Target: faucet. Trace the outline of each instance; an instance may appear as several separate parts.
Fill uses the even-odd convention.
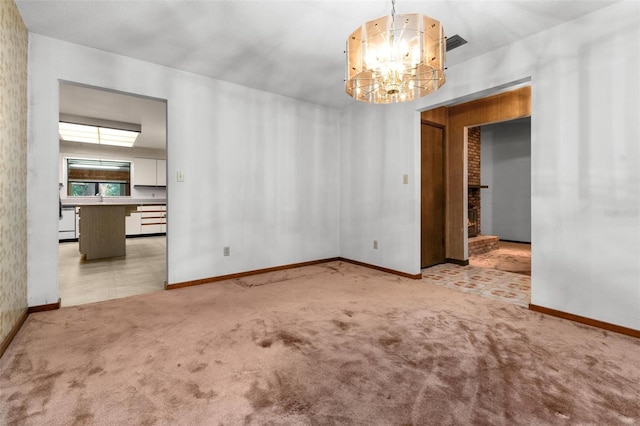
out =
[[[99,197],[99,202],[103,202],[103,195],[100,193],[98,193],[94,196]]]

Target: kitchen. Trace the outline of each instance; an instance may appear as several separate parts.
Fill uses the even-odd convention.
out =
[[[68,83],[61,83],[59,101],[60,108],[59,133],[59,190],[60,194],[59,229],[59,275],[61,306],[67,306],[88,303],[162,290],[166,279],[166,101],[146,98]]]

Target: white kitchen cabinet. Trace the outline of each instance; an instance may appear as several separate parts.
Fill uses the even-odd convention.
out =
[[[68,240],[76,238],[76,212],[75,208],[71,207],[72,208],[64,208],[61,210],[62,216],[59,221],[59,240]]]
[[[156,160],[156,182],[157,186],[166,186],[167,182],[166,167],[166,160]]]
[[[141,228],[141,213],[135,212],[131,212],[130,215],[125,217],[125,231],[127,236],[135,235],[139,235],[142,233]]]
[[[134,158],[133,165],[134,163],[133,178],[134,186],[156,186],[156,172],[157,160],[153,159],[141,158]]]
[[[132,212],[130,217],[127,218],[127,235],[141,235],[166,233],[166,205],[142,205],[137,207],[137,211]]]
[[[166,160],[160,160],[144,158],[134,158],[133,165],[133,182],[134,186],[166,186]]]

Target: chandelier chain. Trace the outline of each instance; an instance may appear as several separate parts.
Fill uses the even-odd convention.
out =
[[[392,23],[395,24],[395,8],[396,0],[392,0],[392,9],[391,11]],[[394,25],[391,26],[394,28]]]

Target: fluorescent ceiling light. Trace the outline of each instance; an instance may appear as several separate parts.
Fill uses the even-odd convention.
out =
[[[90,159],[67,159],[67,164],[70,169],[77,169],[100,170],[119,170],[130,171],[130,163],[123,161],[104,160]]]
[[[70,168],[89,169],[100,169],[113,170],[117,170],[121,168],[117,166],[106,165],[92,164],[88,165],[76,164],[70,164],[69,166]]]
[[[79,124],[64,122],[59,122],[59,132],[61,139],[66,141],[118,146],[127,147],[132,147],[136,140],[140,132],[134,131],[117,129],[99,126]]]

